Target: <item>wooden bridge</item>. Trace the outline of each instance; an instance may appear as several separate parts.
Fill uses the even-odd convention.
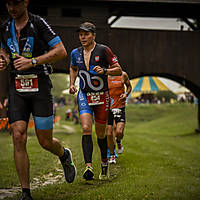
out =
[[[199,54],[200,50],[200,19],[199,15],[200,5],[200,0],[130,0],[126,1],[114,0],[104,0],[84,1],[81,3],[78,1],[69,1],[65,4],[60,0],[55,1],[47,0],[41,1],[35,0],[30,2],[29,10],[37,14],[43,15],[60,35],[69,54],[72,49],[80,45],[76,31],[77,26],[84,21],[93,21],[97,26],[97,37],[95,41],[109,45],[117,56],[122,67],[128,74],[131,79],[142,76],[158,76],[168,78],[177,82],[188,88],[197,97],[200,103],[200,81],[199,74],[200,58]],[[190,25],[191,31],[179,31],[151,30],[111,28],[112,24],[122,16],[158,17],[167,18],[178,18]],[[7,89],[7,83],[6,78],[7,72],[0,72],[0,99],[5,98]],[[58,72],[69,73],[69,56],[67,61],[62,61],[55,64],[54,69],[54,73]],[[0,6],[0,19],[6,18],[7,14],[5,8]],[[108,18],[112,16],[116,16],[116,18],[108,24]],[[199,109],[198,119],[200,128],[200,107]]]

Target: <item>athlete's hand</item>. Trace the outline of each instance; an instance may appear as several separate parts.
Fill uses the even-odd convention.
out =
[[[3,109],[3,107],[0,101],[0,109]]]
[[[16,55],[16,59],[14,61],[14,65],[15,69],[20,70],[18,71],[25,70],[26,70],[32,67],[33,67],[32,62],[32,60],[28,58],[26,58],[17,54]]]
[[[7,97],[4,101],[3,106],[6,107],[8,102],[8,101]]]
[[[7,97],[4,101],[3,106],[1,102],[0,103],[0,109],[4,109],[2,108],[6,107],[8,101]]]
[[[4,54],[0,54],[0,71],[1,71],[5,70],[8,64],[8,62],[5,55]]]
[[[76,87],[73,85],[71,87],[70,85],[69,93],[71,94],[75,94],[77,91]]]
[[[97,65],[98,66],[96,66],[92,69],[99,74],[104,74],[104,69],[101,67]]]
[[[121,94],[119,100],[120,101],[126,100],[127,96],[125,93],[123,94]]]

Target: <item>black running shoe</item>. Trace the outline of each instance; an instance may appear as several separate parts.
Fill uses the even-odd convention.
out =
[[[19,199],[20,200],[33,200],[33,198],[29,195],[26,193],[24,191]]]
[[[67,148],[64,148],[64,153],[65,151],[66,158],[63,160],[60,159],[62,166],[63,166],[65,178],[68,183],[72,183],[75,180],[76,176],[77,173],[76,168],[74,164],[72,159],[72,155],[71,151]]]
[[[102,163],[101,166],[101,173],[99,175],[99,179],[102,180],[108,180],[109,178],[109,164],[107,163]]]
[[[83,175],[83,178],[87,180],[93,180],[94,178],[93,168],[88,166],[87,165]]]

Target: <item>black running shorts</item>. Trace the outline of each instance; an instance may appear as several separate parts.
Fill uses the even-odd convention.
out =
[[[51,93],[52,84],[50,79],[49,76],[43,75],[38,75],[38,79],[39,91],[37,92],[17,92],[15,88],[15,82],[13,76],[11,79],[11,83],[9,93],[8,115],[10,125],[11,124],[16,121],[22,120],[27,122],[28,123],[30,116],[31,112],[33,116],[42,117],[48,117],[53,115],[53,101]]]
[[[113,125],[114,119],[116,124],[119,122],[121,122],[125,123],[125,107],[122,108],[117,108],[111,109],[109,110],[108,121],[108,125]]]

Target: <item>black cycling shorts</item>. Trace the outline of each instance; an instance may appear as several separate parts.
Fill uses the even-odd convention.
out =
[[[33,116],[42,117],[48,117],[53,115],[53,100],[51,92],[52,84],[50,79],[49,76],[43,75],[38,75],[38,79],[39,91],[37,92],[20,92],[16,91],[14,78],[12,76],[11,83],[9,93],[8,115],[10,125],[11,124],[16,121],[22,120],[27,122],[28,123],[30,116],[31,112]]]
[[[114,119],[116,124],[119,122],[124,122],[125,124],[125,107],[122,108],[117,108],[111,109],[109,110],[108,121],[108,125],[113,125]]]

